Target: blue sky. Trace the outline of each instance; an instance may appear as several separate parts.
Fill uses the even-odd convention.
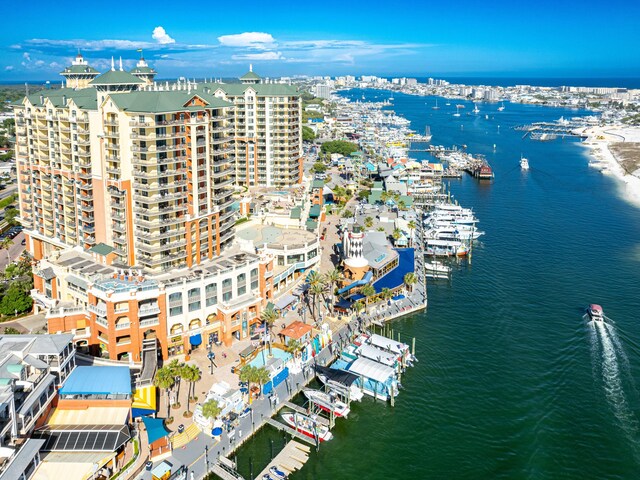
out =
[[[36,0],[10,10],[6,7],[0,34],[0,80],[60,80],[59,71],[71,62],[79,47],[90,64],[103,71],[109,68],[111,56],[122,57],[126,67],[132,67],[141,47],[148,62],[159,71],[159,78],[182,76],[201,78],[238,76],[247,71],[250,62],[262,76],[306,74],[314,75],[373,74],[384,75],[443,76],[640,77],[639,39],[635,31],[640,23],[640,2],[613,0],[608,2],[547,0],[525,3],[510,1],[422,1],[384,2],[376,0],[294,2],[276,1],[208,2],[146,1],[105,3],[91,0],[77,8]]]

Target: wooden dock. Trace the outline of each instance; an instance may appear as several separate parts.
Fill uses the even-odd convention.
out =
[[[256,478],[258,479],[262,479],[264,475],[268,474],[271,467],[275,466],[279,470],[289,475],[295,471],[301,469],[309,458],[310,448],[296,441],[292,440],[282,450]]]
[[[283,431],[296,438],[315,447],[316,446],[315,441],[311,438],[299,432],[287,425],[276,420],[272,418],[268,418],[265,422],[277,429]]]

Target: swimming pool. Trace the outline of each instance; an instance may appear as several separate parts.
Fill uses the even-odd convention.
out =
[[[265,365],[264,361],[268,360],[268,347],[265,347],[264,352],[264,356],[262,352],[257,353],[257,356],[248,364],[254,367],[262,367]],[[272,347],[271,351],[274,358],[280,359],[284,362],[286,362],[293,357],[285,351],[281,349],[276,347]]]

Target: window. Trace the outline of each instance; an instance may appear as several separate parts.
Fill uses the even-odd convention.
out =
[[[189,303],[189,312],[192,312],[200,309],[200,306],[201,304],[199,300],[192,302]]]
[[[198,288],[193,288],[188,291],[188,296],[189,300],[195,299],[199,299],[200,297],[200,289]]]
[[[230,279],[224,279],[222,285],[223,290],[227,290],[231,288],[232,286],[232,280]]]
[[[171,307],[170,310],[170,316],[176,316],[182,314],[183,310],[182,306],[177,306],[179,307]]]
[[[225,302],[229,302],[231,300],[232,296],[232,292],[228,291],[230,292],[227,292],[223,293],[223,301]]]

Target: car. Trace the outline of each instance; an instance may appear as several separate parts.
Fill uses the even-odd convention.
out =
[[[147,461],[145,464],[145,468],[147,471],[151,471],[153,467],[153,462],[151,461]]]
[[[24,239],[21,241],[21,245],[24,246],[26,245],[26,239]]]

